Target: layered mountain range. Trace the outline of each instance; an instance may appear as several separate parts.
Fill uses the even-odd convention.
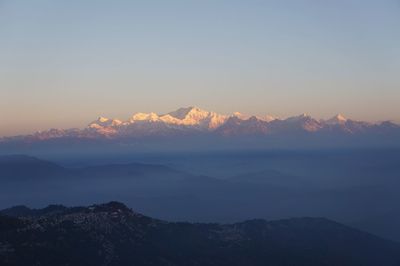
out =
[[[87,127],[83,129],[52,129],[45,131],[41,131],[30,135],[2,138],[1,141],[18,140],[45,140],[69,137],[76,138],[103,138],[107,139],[132,138],[155,136],[196,135],[196,134],[222,136],[249,136],[254,135],[261,136],[306,133],[330,133],[351,135],[372,133],[385,134],[400,133],[400,125],[388,121],[373,123],[353,120],[345,118],[343,115],[339,114],[327,120],[316,119],[306,114],[282,119],[267,115],[262,117],[258,116],[248,116],[237,112],[231,115],[224,115],[213,112],[203,110],[196,107],[187,107],[165,114],[160,115],[155,113],[136,113],[126,121],[101,117],[89,123]]]
[[[145,216],[131,210],[119,202],[111,202],[106,204],[69,208],[58,205],[53,205],[43,209],[33,210],[22,206],[2,211],[0,218],[0,264],[5,266],[34,265],[156,265],[180,265],[233,265],[237,266],[248,265],[353,265],[399,265],[400,257],[400,245],[323,218],[295,218],[275,221],[253,220],[232,224],[171,223]]]

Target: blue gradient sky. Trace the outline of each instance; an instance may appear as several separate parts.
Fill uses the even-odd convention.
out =
[[[0,0],[0,135],[10,135],[54,127],[81,127],[100,115],[125,119],[136,111],[152,111],[163,113],[184,106],[194,105],[222,113],[237,111],[255,114],[271,114],[284,117],[305,112],[319,118],[329,117],[339,112],[353,118],[373,121],[388,119],[400,122],[400,0],[351,0],[323,1],[315,0],[237,1],[233,0],[165,1],[34,0]]]

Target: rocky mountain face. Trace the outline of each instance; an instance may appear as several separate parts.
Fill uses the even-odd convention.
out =
[[[400,265],[400,245],[345,226],[323,218],[298,218],[274,221],[253,220],[232,224],[214,224],[172,223],[150,218],[135,212],[118,202],[111,202],[106,204],[69,208],[56,205],[40,210],[32,210],[28,208],[13,208],[3,211],[0,217],[0,264],[5,266],[12,265],[119,265],[186,265],[297,265]]]

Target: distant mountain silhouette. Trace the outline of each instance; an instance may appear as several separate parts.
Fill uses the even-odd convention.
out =
[[[185,266],[196,265],[244,266],[253,265],[308,265],[374,266],[379,265],[391,266],[400,264],[400,244],[382,239],[323,218],[297,218],[273,221],[253,220],[232,224],[211,224],[171,223],[147,217],[132,211],[118,201],[87,207],[63,208],[58,207],[55,213],[53,207],[33,211],[34,215],[13,217],[0,216],[0,264],[6,266],[40,265],[45,266],[80,265],[156,265],[160,266],[169,265]]]
[[[37,158],[23,155],[11,155],[9,156],[0,156],[0,178],[3,178],[16,180],[38,178],[56,177],[67,174],[66,169],[54,163],[38,159]]]
[[[98,178],[105,177],[139,177],[148,176],[148,178],[159,176],[181,176],[185,174],[165,166],[160,165],[136,163],[124,164],[112,164],[93,166],[78,168],[66,168],[54,163],[34,157],[23,155],[12,155],[8,156],[0,156],[0,179],[11,181],[17,181],[23,179],[31,180],[40,179],[58,178],[62,177],[67,178],[73,178],[94,177]]]
[[[62,205],[50,205],[45,208],[41,209],[32,209],[27,207],[23,205],[18,205],[20,206],[16,206],[2,210],[1,209],[1,214],[8,216],[17,217],[38,217],[43,215],[56,214],[64,212],[64,211],[68,208]]]

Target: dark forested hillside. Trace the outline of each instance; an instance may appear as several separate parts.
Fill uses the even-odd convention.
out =
[[[400,245],[322,218],[298,218],[273,221],[253,220],[227,225],[213,224],[172,223],[150,218],[134,212],[121,203],[113,202],[106,204],[72,208],[51,207],[46,209],[21,212],[11,208],[5,213],[19,217],[0,215],[0,264],[5,266],[10,265],[97,265],[180,265],[184,266],[193,265],[312,265],[400,265]]]

